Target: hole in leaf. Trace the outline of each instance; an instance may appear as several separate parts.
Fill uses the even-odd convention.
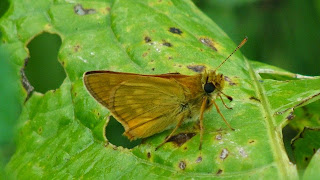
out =
[[[119,146],[121,146],[125,148],[131,149],[140,144],[141,144],[141,139],[133,140],[135,141],[130,141],[127,137],[123,135],[124,131],[124,129],[122,125],[112,116],[111,116],[108,124],[105,129],[105,133],[108,140],[108,141],[114,145]]]
[[[8,0],[1,0],[0,3],[0,18],[6,13],[9,8],[9,4]]]
[[[30,53],[30,57],[26,66],[24,70],[25,74],[29,81],[36,91],[43,93],[49,90],[57,89],[61,85],[63,81],[66,77],[64,70],[60,63],[58,61],[58,52],[61,45],[61,38],[57,35],[44,32],[33,39],[27,46]]]
[[[295,109],[293,113],[289,113],[289,114],[286,118],[289,122],[283,129],[282,131],[283,135],[283,142],[290,161],[294,163],[296,163],[298,168],[303,166],[299,160],[301,157],[300,155],[298,158],[297,154],[301,155],[303,153],[297,153],[298,150],[296,148],[292,143],[297,139],[299,134],[303,131],[305,127],[319,127],[320,125],[320,114],[319,112],[320,102],[319,100],[305,106]],[[312,147],[314,142],[310,142],[308,146]]]
[[[291,162],[295,163],[295,158],[293,152],[293,150],[291,144],[292,139],[296,136],[299,132],[294,129],[289,125],[288,125],[284,127],[282,131],[283,135],[283,141],[285,148],[287,154],[290,161]]]

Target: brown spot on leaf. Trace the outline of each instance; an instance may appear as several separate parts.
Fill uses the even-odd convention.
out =
[[[220,159],[224,160],[225,159],[228,157],[229,153],[228,149],[225,148],[224,150],[223,148],[220,154]]]
[[[200,42],[214,50],[217,51],[217,50],[214,44],[213,40],[210,39],[206,37],[202,37],[198,40],[200,40]]]
[[[153,71],[156,69],[154,68],[150,69]]]
[[[174,59],[170,56],[169,55],[168,60]]]
[[[149,158],[151,158],[151,153],[149,151],[147,154],[148,159]]]
[[[249,140],[249,142],[250,144],[255,143],[255,140]]]
[[[181,35],[183,32],[179,29],[174,27],[170,27],[169,31],[172,33]]]
[[[240,149],[239,147],[239,152],[241,156],[245,158],[249,156],[248,155],[242,146]]]
[[[252,96],[248,99],[253,100],[254,100],[258,102],[261,102],[260,99],[257,98],[253,96]]]
[[[83,8],[81,4],[78,4],[74,6],[74,11],[77,15],[84,16],[82,15],[92,14],[96,13],[95,9],[87,9]]]
[[[287,120],[291,120],[294,119],[295,115],[294,116],[293,112],[289,112],[291,113],[286,117]]]
[[[144,57],[148,55],[148,52],[145,52],[145,54],[144,52],[142,56]]]
[[[152,41],[150,37],[146,36],[145,37],[144,39],[146,43],[150,43]]]
[[[168,141],[168,142],[172,142],[176,144],[176,145],[180,147],[181,146],[186,142],[192,138],[192,137],[196,135],[196,133],[180,133],[176,135],[171,137]]]
[[[40,135],[42,132],[42,127],[39,127],[38,131]]]
[[[74,52],[78,52],[79,48],[80,50],[80,45],[75,45],[74,48]]]
[[[186,168],[186,162],[184,161],[180,161],[179,163],[179,167],[182,171],[183,170]]]
[[[216,135],[215,139],[218,140],[222,140],[222,136],[223,135],[219,134],[217,135]]]
[[[229,85],[233,86],[236,85],[238,85],[232,81],[228,76],[224,76],[225,81],[229,82]]]
[[[162,45],[169,47],[172,47],[172,44],[164,40],[163,41]]]
[[[224,170],[219,169],[216,174],[216,175],[220,175],[223,171]]]
[[[199,156],[196,161],[196,163],[198,163],[202,162],[202,158],[203,157]]]
[[[206,69],[206,67],[202,65],[188,65],[187,68],[195,72],[201,73],[202,72]]]

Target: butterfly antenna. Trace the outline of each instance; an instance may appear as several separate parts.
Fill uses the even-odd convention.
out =
[[[215,69],[215,71],[221,67],[232,55],[246,43],[248,39],[248,37],[245,37],[241,42],[229,56]]]

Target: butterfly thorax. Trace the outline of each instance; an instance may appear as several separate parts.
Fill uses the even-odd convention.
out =
[[[202,104],[205,98],[207,102],[205,109],[206,111],[212,107],[212,100],[216,99],[216,98],[222,90],[224,86],[224,78],[222,74],[217,74],[216,71],[208,71],[210,72],[205,71],[204,73],[195,75],[193,76],[189,76],[180,80],[176,79],[184,88],[185,98],[185,102],[181,102],[181,109],[180,107],[181,112],[184,111],[187,116],[186,121],[190,121],[197,120],[199,116],[201,104]]]

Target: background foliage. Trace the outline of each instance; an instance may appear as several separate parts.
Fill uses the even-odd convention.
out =
[[[305,1],[295,0],[285,0],[281,1],[273,0],[243,0],[239,1],[199,0],[195,3],[211,18],[236,42],[239,42],[245,35],[249,37],[249,44],[240,50],[250,59],[258,60],[270,64],[286,69],[292,72],[308,75],[319,75],[320,71],[320,67],[314,65],[318,63],[318,56],[320,37],[320,1],[316,0]]]

